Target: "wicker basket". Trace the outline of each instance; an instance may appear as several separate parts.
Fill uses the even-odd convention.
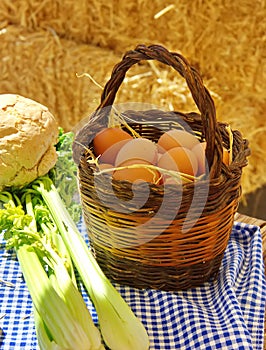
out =
[[[100,105],[90,120],[77,134],[73,147],[75,160],[79,165],[79,185],[85,220],[92,249],[101,268],[112,281],[138,288],[149,288],[176,291],[198,286],[208,281],[215,280],[227,245],[241,193],[241,180],[242,168],[246,166],[249,153],[248,143],[238,131],[231,131],[232,161],[228,167],[222,163],[223,146],[229,148],[230,138],[226,124],[217,122],[214,103],[199,74],[180,54],[170,52],[160,45],[149,46],[139,45],[136,49],[126,53],[121,62],[114,67],[112,74],[103,91]],[[203,176],[200,180],[180,185],[149,185],[149,196],[141,208],[135,207],[131,202],[132,196],[141,198],[146,188],[144,183],[134,186],[134,194],[130,182],[113,180],[110,188],[110,176],[101,174],[95,175],[96,166],[90,162],[93,151],[92,140],[96,132],[107,126],[114,99],[128,69],[142,60],[156,60],[172,67],[185,79],[200,113],[191,113],[167,112],[156,109],[141,111],[124,111],[123,115],[129,125],[143,137],[156,141],[165,130],[181,127],[194,132],[200,141],[207,140],[206,157],[209,167],[209,176]],[[129,210],[124,210],[128,202],[131,206]]]

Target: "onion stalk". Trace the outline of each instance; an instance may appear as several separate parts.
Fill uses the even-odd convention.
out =
[[[58,228],[66,246],[73,260],[74,264],[95,307],[98,317],[101,333],[105,343],[111,350],[147,350],[149,347],[149,339],[146,330],[141,322],[135,315],[129,306],[104,274],[88,247],[85,241],[81,235],[63,203],[61,198],[56,188],[50,179],[47,177],[36,182],[35,189],[40,192]]]
[[[59,247],[55,245],[52,236],[59,234],[55,226],[49,228],[52,219],[47,208],[43,206],[40,194],[31,188],[25,188],[20,192],[12,195],[9,191],[0,193],[0,200],[4,203],[0,213],[0,228],[4,233],[7,244],[7,249],[14,248],[27,286],[33,303],[36,329],[40,350],[56,349],[61,350],[102,350],[103,348],[100,332],[93,322],[92,318],[82,297],[77,288],[73,275],[68,273],[73,270],[70,266],[72,262],[67,255],[62,255],[61,251],[66,251],[66,248],[62,249],[62,241]]]

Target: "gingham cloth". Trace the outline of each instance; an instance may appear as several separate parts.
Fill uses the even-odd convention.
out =
[[[264,318],[266,289],[262,253],[262,243],[260,231],[258,227],[235,222],[221,267],[218,280],[213,283],[206,283],[202,287],[174,293],[152,290],[138,290],[130,287],[115,285],[135,313],[142,321],[147,330],[150,340],[150,349],[171,350],[175,349],[194,350],[208,349],[257,350],[263,349]],[[14,253],[6,252],[2,245],[0,259],[0,294],[1,298],[0,313],[0,326],[3,332],[0,339],[0,349],[5,350],[34,350],[38,349],[33,321],[31,300]],[[94,320],[97,324],[97,316],[87,296],[83,291],[85,300],[92,314]],[[81,234],[85,232],[84,226],[80,225]]]

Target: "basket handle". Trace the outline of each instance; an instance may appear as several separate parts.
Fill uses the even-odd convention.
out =
[[[215,105],[209,92],[203,84],[202,78],[196,69],[190,66],[189,62],[180,54],[168,51],[167,49],[160,45],[154,45],[148,46],[142,45],[138,45],[135,50],[127,51],[120,62],[114,66],[110,79],[105,86],[101,96],[101,102],[96,111],[96,112],[105,107],[112,105],[116,96],[117,92],[125,77],[126,73],[129,69],[132,66],[143,60],[156,60],[172,67],[185,79],[194,100],[200,112],[203,125],[203,129],[207,145],[206,148],[206,159],[207,159],[210,171],[210,176],[213,178],[219,176],[221,171],[222,147],[222,143],[220,133],[217,125]]]

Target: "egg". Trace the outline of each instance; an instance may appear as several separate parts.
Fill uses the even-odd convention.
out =
[[[99,158],[99,161],[102,163],[106,163],[113,164],[114,166],[117,155],[120,150],[130,139],[124,139],[126,140],[119,141],[114,144],[104,151]]]
[[[157,163],[161,157],[163,153],[162,153],[158,151],[157,156]]]
[[[134,138],[125,131],[118,127],[109,127],[111,128],[106,128],[97,133],[93,140],[93,144],[95,155],[98,156],[102,154],[108,150],[111,147],[118,142],[125,140],[129,140]]]
[[[182,130],[175,129],[171,129],[161,135],[157,142],[160,152],[168,151],[170,149],[176,147],[184,147],[190,149],[192,149],[195,145],[199,143],[198,139],[193,135],[186,131]]]
[[[157,156],[158,152],[157,145],[150,140],[145,138],[139,137],[141,138],[136,138],[129,141],[124,145],[121,148],[117,154],[115,162],[115,165],[118,166],[127,160],[134,159],[134,158],[141,159],[148,162],[154,165],[157,161]]]
[[[95,181],[98,181],[95,183],[95,187],[96,186],[104,181],[106,181],[106,177],[109,177],[109,179],[112,179],[113,174],[113,170],[114,166],[111,164],[105,163],[101,163],[103,164],[98,164],[98,166],[96,170],[95,169],[96,176]]]
[[[163,154],[160,158],[158,162],[158,166],[161,168],[167,169],[168,170],[172,170],[187,174],[193,176],[197,175],[198,168],[198,164],[197,159],[194,153],[190,150],[186,148],[182,147],[174,147],[169,150]]]
[[[183,182],[181,178],[177,177],[169,176],[165,176],[163,179],[163,184],[165,185],[169,184],[170,185],[182,185]]]
[[[109,169],[113,168],[113,165],[108,163],[101,163],[97,165],[99,166],[98,167],[100,171],[103,170]]]
[[[154,184],[159,182],[161,177],[160,172],[155,169],[150,168],[146,167],[138,167],[138,165],[150,165],[152,164],[142,159],[130,159],[120,164],[120,167],[124,167],[134,165],[134,167],[130,168],[118,169],[114,171],[113,175],[113,179],[118,180],[124,180],[134,183],[132,182],[146,181],[144,182],[154,183]]]
[[[192,152],[193,152],[197,159],[198,165],[198,169],[197,174],[198,176],[204,174],[206,171],[206,158],[205,154],[207,142],[202,142],[200,143],[199,143],[192,148]]]
[[[223,158],[222,160],[224,164],[228,166],[230,163],[230,153],[224,146],[223,148]]]

